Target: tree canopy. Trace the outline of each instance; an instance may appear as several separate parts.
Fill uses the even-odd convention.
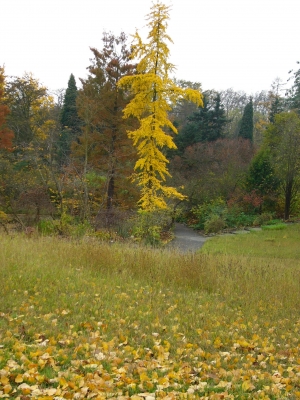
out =
[[[60,158],[63,163],[67,163],[71,150],[71,143],[79,136],[81,128],[81,123],[80,119],[78,115],[76,103],[78,92],[74,75],[71,74],[68,82],[68,86],[65,93],[63,104],[60,117],[60,121],[62,128],[60,137],[58,145],[59,148]]]
[[[137,74],[120,79],[119,86],[127,88],[134,97],[124,109],[125,118],[133,116],[137,119],[140,125],[138,129],[129,132],[129,136],[137,148],[139,158],[135,166],[138,183],[141,188],[141,198],[139,202],[142,209],[151,210],[167,207],[165,199],[170,197],[184,198],[175,188],[164,186],[166,177],[170,175],[167,168],[168,161],[163,152],[163,148],[176,148],[171,135],[166,132],[167,128],[177,134],[177,130],[169,118],[168,113],[179,98],[185,98],[196,103],[200,107],[202,103],[202,96],[199,91],[188,88],[184,89],[177,86],[170,77],[175,68],[173,64],[169,62],[169,53],[168,42],[173,42],[167,33],[167,29],[170,8],[159,2],[152,6],[151,11],[147,16],[149,32],[148,41],[144,43],[137,31],[134,37],[135,41],[132,46],[133,56],[139,60],[137,67]]]
[[[269,148],[273,163],[273,166],[280,183],[282,193],[284,197],[284,215],[285,219],[289,218],[291,209],[296,199],[297,194],[300,189],[300,119],[298,115],[294,110],[290,112],[285,112],[275,115],[275,119],[274,124],[270,124],[266,131],[265,145]]]
[[[199,142],[208,142],[217,140],[223,137],[225,128],[227,121],[224,108],[221,102],[220,93],[204,93],[203,106],[198,108],[197,110],[187,117],[187,123],[179,132],[178,136],[175,137],[175,144],[177,145],[179,154],[183,153],[185,148]]]
[[[13,131],[8,128],[6,124],[7,116],[8,116],[10,112],[9,107],[5,104],[3,103],[4,99],[4,82],[5,84],[4,68],[0,67],[0,149],[12,150],[12,140],[14,136]]]
[[[239,137],[253,141],[253,131],[254,127],[253,120],[253,104],[252,99],[251,97],[249,102],[245,107],[241,121],[241,123],[239,133]]]

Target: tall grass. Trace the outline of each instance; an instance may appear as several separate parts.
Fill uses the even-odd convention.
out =
[[[151,287],[151,301],[157,305],[155,297],[160,290],[168,288],[184,294],[191,293],[195,294],[199,293],[216,296],[235,306],[243,307],[244,311],[250,314],[262,306],[277,313],[296,312],[300,298],[300,262],[296,255],[297,250],[291,246],[282,248],[275,243],[280,239],[272,233],[272,241],[264,231],[263,237],[260,232],[245,236],[223,237],[207,243],[203,253],[183,254],[175,251],[159,250],[143,247],[130,246],[116,243],[111,245],[94,241],[67,241],[50,238],[27,239],[22,237],[10,238],[4,235],[1,239],[1,275],[2,289],[1,306],[7,308],[24,301],[24,291],[30,296],[37,294],[43,300],[39,305],[42,312],[49,312],[56,307],[65,308],[72,308],[75,316],[78,304],[89,304],[89,298],[98,292],[102,302],[113,301],[116,287],[147,286]],[[260,257],[261,251],[266,255],[271,252],[287,253],[289,257]],[[233,247],[235,254],[228,254]],[[240,243],[247,243],[250,249],[245,245]],[[220,254],[221,249],[226,254]]]
[[[190,389],[189,398],[220,398],[215,394],[221,391],[224,398],[290,398],[288,393],[297,393],[296,375],[291,376],[287,392],[287,382],[277,390],[271,376],[279,369],[285,370],[287,357],[294,372],[300,353],[298,345],[300,322],[300,264],[297,258],[287,258],[252,256],[246,252],[246,241],[242,254],[229,253],[226,238],[208,241],[204,252],[182,254],[172,250],[162,250],[116,243],[108,244],[89,239],[71,241],[48,237],[31,238],[3,235],[0,239],[0,279],[1,285],[0,312],[0,371],[7,371],[0,382],[0,392],[27,396],[15,381],[36,382],[42,394],[56,393],[61,396],[65,390],[67,399],[81,391],[77,381],[81,375],[91,396],[97,368],[98,377],[105,373],[112,386],[100,390],[124,394],[127,398],[141,392],[153,392],[157,398],[164,398],[169,391],[174,391],[173,397]],[[18,362],[21,377],[9,369],[12,361]],[[295,232],[287,230],[287,242],[293,247]],[[253,385],[244,384],[252,374],[256,377]],[[260,388],[258,393],[244,394],[253,387]],[[273,242],[265,241],[265,249],[273,247]],[[250,234],[237,240],[253,240]],[[283,233],[265,231],[262,235]],[[257,357],[263,361],[261,365],[256,361]],[[86,398],[82,392],[78,398]]]

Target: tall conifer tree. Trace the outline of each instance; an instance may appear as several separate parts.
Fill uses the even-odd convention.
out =
[[[168,113],[180,98],[186,98],[200,106],[202,102],[202,96],[199,91],[191,89],[183,89],[177,86],[168,75],[174,70],[174,65],[168,61],[170,51],[166,42],[173,42],[166,32],[169,16],[169,7],[157,1],[152,7],[147,19],[150,31],[148,35],[148,42],[144,43],[137,32],[134,37],[135,41],[133,45],[133,56],[139,60],[137,68],[138,74],[122,78],[119,83],[120,86],[128,88],[134,97],[124,110],[124,117],[135,116],[141,126],[136,130],[130,131],[129,135],[137,149],[139,158],[135,166],[138,184],[141,188],[141,197],[139,204],[142,209],[149,211],[167,207],[165,197],[185,198],[174,188],[164,186],[166,176],[170,176],[167,167],[168,161],[163,152],[163,148],[176,148],[173,139],[164,129],[170,130],[177,134],[176,128],[169,119]]]
[[[71,143],[79,136],[81,123],[78,116],[76,104],[77,94],[77,88],[75,78],[73,74],[71,74],[68,83],[68,87],[65,94],[64,99],[60,120],[62,128],[60,139],[58,144],[59,148],[58,153],[62,163],[66,163],[71,151]]]
[[[253,117],[253,104],[252,99],[251,97],[249,102],[245,107],[241,121],[241,124],[239,132],[239,137],[246,139],[249,139],[252,143],[253,139],[253,132],[254,128]]]
[[[74,155],[82,153],[85,146],[87,150],[84,157],[89,159],[88,164],[106,176],[105,198],[106,208],[108,210],[121,203],[121,199],[117,199],[117,193],[121,192],[121,187],[128,189],[128,176],[132,174],[133,164],[135,157],[135,152],[125,132],[132,126],[132,120],[124,121],[122,110],[129,103],[129,99],[127,91],[118,86],[118,81],[124,76],[130,75],[135,72],[136,65],[131,61],[131,51],[127,44],[127,36],[122,32],[118,37],[110,33],[103,33],[103,47],[100,51],[92,47],[93,56],[92,63],[88,68],[89,74],[87,79],[82,79],[82,88],[79,92],[78,101],[78,112],[84,124],[83,133],[79,139],[79,144],[74,147]]]
[[[299,69],[295,71],[290,71],[290,73],[293,73],[294,82],[291,88],[287,91],[288,101],[287,100],[290,109],[295,110],[300,116],[300,69]],[[299,60],[296,64],[300,64]]]

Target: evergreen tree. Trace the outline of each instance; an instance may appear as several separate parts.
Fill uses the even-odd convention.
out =
[[[105,196],[106,208],[109,212],[115,206],[120,204],[120,192],[128,189],[128,178],[132,173],[133,166],[132,162],[135,158],[135,152],[132,148],[131,140],[127,137],[127,130],[132,127],[133,123],[132,119],[124,120],[123,115],[123,110],[130,100],[127,91],[118,86],[119,80],[125,76],[130,76],[135,72],[136,66],[131,59],[131,51],[127,44],[127,36],[123,32],[118,36],[108,33],[104,33],[103,39],[103,47],[100,51],[91,47],[93,54],[92,64],[88,68],[89,74],[87,79],[81,79],[82,85],[78,98],[78,112],[84,124],[82,134],[79,139],[79,143],[73,147],[73,156],[77,157],[81,154],[85,159],[85,164],[106,175],[106,191]],[[119,197],[117,202],[118,193]]]
[[[211,142],[216,140],[222,138],[224,130],[227,120],[224,108],[221,103],[220,94],[218,93],[213,97],[211,101],[208,93],[204,93],[204,106],[200,108],[189,117],[187,123],[183,128],[177,137],[175,137],[175,143],[179,149],[177,153],[182,154],[185,148],[199,142]]]
[[[188,147],[198,142],[203,141],[203,135],[208,125],[209,116],[209,112],[208,99],[206,94],[204,94],[203,99],[203,107],[199,107],[197,111],[193,113],[187,119],[187,123],[179,133],[174,139],[174,141],[178,149],[176,152],[178,154],[183,154],[184,150]]]
[[[276,115],[284,111],[284,108],[283,99],[277,95],[272,99],[271,104],[271,106],[269,115],[269,119],[270,123],[274,123],[275,119],[275,115]]]
[[[289,108],[296,111],[299,115],[300,113],[300,69],[296,70],[298,71],[291,71],[289,72],[294,74],[293,75],[294,82],[291,88],[287,91],[288,101]],[[296,64],[300,64],[299,60]]]
[[[71,74],[68,83],[68,87],[66,90],[61,114],[60,118],[60,122],[62,126],[62,130],[60,138],[58,145],[59,149],[58,150],[59,157],[62,163],[66,163],[67,159],[70,154],[71,150],[71,143],[79,136],[81,123],[78,116],[76,104],[77,94],[77,88],[75,78],[73,74]]]
[[[239,137],[246,139],[249,139],[252,143],[253,139],[253,132],[254,128],[253,117],[253,104],[252,99],[251,97],[249,102],[245,107],[241,121],[241,124],[239,132]]]
[[[272,90],[268,92],[270,93],[268,95],[268,99],[270,103],[268,115],[268,118],[270,123],[274,123],[275,119],[275,115],[285,111],[287,106],[287,99],[281,96],[280,93],[283,89],[284,83],[278,78],[277,77],[272,84]]]
[[[255,156],[252,160],[250,166],[248,174],[246,181],[246,185],[249,192],[255,190],[262,196],[266,196],[274,194],[278,188],[279,181],[275,174],[274,167],[272,166],[272,162],[270,153],[268,149],[262,148]]]
[[[225,110],[221,102],[221,98],[219,93],[217,93],[214,99],[214,107],[211,114],[212,129],[210,137],[209,136],[208,141],[211,141],[216,140],[222,138],[224,132],[224,128],[227,123],[227,119],[226,117]]]

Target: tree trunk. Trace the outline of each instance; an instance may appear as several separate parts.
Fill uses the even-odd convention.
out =
[[[284,219],[287,220],[288,220],[290,215],[290,210],[292,198],[293,182],[293,180],[286,182],[285,195],[285,200]]]
[[[114,175],[115,171],[113,167],[109,178],[107,193],[107,209],[109,212],[112,208],[113,204],[113,200],[115,185],[115,179]]]

